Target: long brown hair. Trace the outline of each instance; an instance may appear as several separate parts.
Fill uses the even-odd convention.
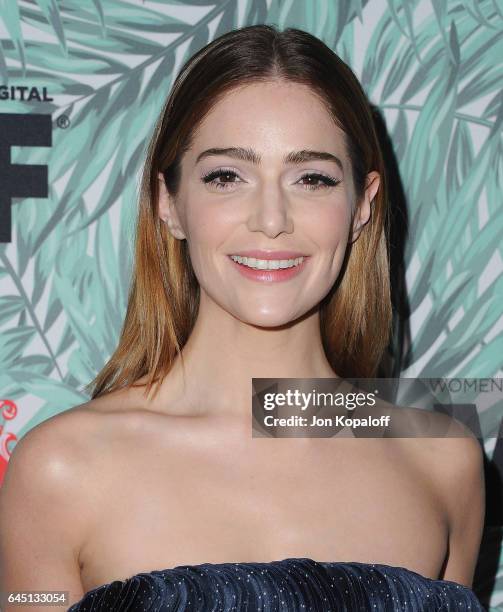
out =
[[[179,190],[182,156],[190,148],[196,128],[219,99],[236,86],[254,82],[280,79],[309,86],[326,106],[336,124],[344,131],[347,150],[352,166],[355,196],[359,204],[363,196],[367,172],[374,170],[380,174],[380,185],[373,203],[371,217],[356,241],[348,245],[341,271],[336,283],[320,305],[320,330],[327,359],[337,374],[343,377],[373,377],[388,343],[391,331],[391,308],[388,254],[388,207],[385,170],[370,106],[359,82],[349,67],[324,43],[309,33],[293,28],[280,31],[272,25],[252,25],[228,32],[201,49],[185,63],[175,81],[158,120],[148,148],[141,182],[132,280],[125,319],[117,348],[107,363],[85,390],[92,389],[92,398],[119,388],[129,386],[147,374],[146,393],[168,373],[191,333],[198,313],[200,289],[191,265],[186,241],[173,238],[158,215],[158,173],[163,172],[169,193],[175,198]]]

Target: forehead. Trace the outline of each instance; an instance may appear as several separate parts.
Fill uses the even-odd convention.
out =
[[[213,107],[205,117],[193,137],[193,153],[196,154],[203,147],[218,146],[254,146],[258,151],[271,152],[276,148],[283,153],[285,148],[305,148],[309,146],[323,147],[329,151],[335,151],[342,155],[344,150],[344,132],[337,126],[323,101],[306,85],[282,81],[270,81],[242,85],[226,93]]]

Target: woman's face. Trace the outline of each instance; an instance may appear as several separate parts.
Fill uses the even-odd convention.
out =
[[[245,85],[227,94],[205,118],[194,137],[193,146],[183,157],[180,189],[176,201],[169,197],[160,173],[159,213],[174,237],[187,240],[193,268],[203,292],[222,308],[243,322],[266,327],[279,326],[295,320],[317,305],[333,286],[339,274],[350,235],[351,211],[356,207],[351,170],[342,132],[334,123],[321,101],[306,86],[281,81]],[[371,173],[360,211],[354,218],[353,241],[370,216],[370,202],[377,191],[379,180],[377,173]],[[257,250],[267,252],[237,263],[230,256]],[[281,266],[299,262],[298,255],[305,256],[300,266],[294,268],[263,270],[264,266]],[[231,149],[225,152],[216,152],[211,149]],[[268,257],[280,262],[269,264]],[[326,159],[318,159],[321,151]]]

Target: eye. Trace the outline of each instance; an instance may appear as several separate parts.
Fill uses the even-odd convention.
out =
[[[340,181],[340,180],[327,176],[317,173],[305,173],[299,180],[309,179],[315,181],[321,181],[324,183],[322,185],[310,184],[305,184],[304,187],[308,190],[328,189],[328,188],[336,186]]]
[[[201,180],[206,184],[210,184],[216,188],[223,191],[231,189],[230,185],[235,184],[234,179],[239,178],[236,172],[230,169],[218,169],[203,176]],[[314,181],[322,181],[321,185],[312,183],[303,185],[306,190],[311,190],[328,189],[337,185],[341,181],[329,176],[317,173],[307,173],[301,176],[300,181],[307,179]],[[225,182],[217,182],[219,178],[223,178]]]
[[[220,190],[229,190],[228,185],[232,185],[234,181],[217,182],[216,178],[217,179],[222,177],[226,179],[230,179],[238,177],[237,173],[232,170],[228,169],[218,169],[207,174],[203,176],[201,180],[206,184],[210,184]]]

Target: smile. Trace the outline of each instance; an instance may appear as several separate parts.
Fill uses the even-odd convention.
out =
[[[264,259],[242,257],[234,255],[229,255],[228,259],[233,267],[243,276],[248,279],[258,282],[272,283],[286,281],[299,275],[305,268],[310,258],[309,256],[303,256],[292,259]]]
[[[231,255],[231,259],[236,262],[254,269],[265,270],[271,270],[284,269],[300,265],[303,261],[305,257],[300,257],[293,259],[267,259],[269,260],[262,259],[243,257]]]

